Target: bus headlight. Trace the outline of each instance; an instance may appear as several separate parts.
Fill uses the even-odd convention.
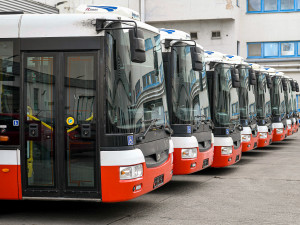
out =
[[[242,142],[250,142],[251,138],[251,135],[242,135]]]
[[[142,164],[138,164],[138,165],[124,167],[120,167],[120,179],[122,180],[133,179],[137,178],[142,177],[143,173],[143,166]]]
[[[276,133],[278,134],[282,134],[283,132],[283,128],[276,128]]]
[[[196,148],[191,148],[189,149],[182,149],[181,152],[182,158],[185,159],[196,158],[197,156],[198,149]]]
[[[226,147],[221,147],[221,154],[224,155],[228,155],[232,154],[232,146],[228,146]]]
[[[263,133],[259,133],[259,138],[262,139],[266,139],[267,137],[267,133],[265,132],[261,132]]]

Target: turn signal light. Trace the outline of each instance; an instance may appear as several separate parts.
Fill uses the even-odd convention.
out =
[[[7,168],[3,168],[5,169],[2,169],[2,172],[7,173],[11,171]]]
[[[10,139],[9,138],[8,136],[0,136],[0,142],[6,142]]]

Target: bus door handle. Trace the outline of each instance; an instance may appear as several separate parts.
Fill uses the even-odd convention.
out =
[[[82,124],[81,127],[81,137],[84,138],[91,138],[91,124]]]
[[[40,137],[39,136],[39,125],[37,124],[29,124],[29,137],[34,138]]]

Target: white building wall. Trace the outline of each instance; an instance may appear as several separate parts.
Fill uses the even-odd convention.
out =
[[[130,8],[138,12],[140,11],[139,6],[139,0],[34,0],[36,1],[53,6],[57,6],[55,5],[58,4],[57,7],[60,11],[60,13],[75,13],[76,8],[80,5],[83,4],[100,5],[119,6]]]
[[[187,21],[182,21],[160,22],[148,22],[149,24],[158,28],[175,29],[181,30],[188,33],[193,32],[197,32],[198,40],[197,38],[196,42],[203,46],[205,50],[213,50],[218,51],[229,54],[236,54],[236,37],[234,25],[235,21],[231,19],[225,20],[209,20]],[[221,31],[221,39],[211,39],[211,31]]]

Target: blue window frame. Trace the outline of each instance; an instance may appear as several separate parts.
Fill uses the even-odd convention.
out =
[[[247,57],[250,58],[279,58],[296,57],[300,57],[300,41],[289,42],[285,41],[287,42],[261,42],[247,43],[247,50],[248,52]]]
[[[262,9],[262,0],[247,0],[247,12],[252,12],[250,13],[256,12],[260,12]]]
[[[287,12],[300,11],[300,0],[247,0],[247,13],[268,13]]]
[[[264,5],[263,3],[264,8],[263,6],[264,11],[272,11],[270,12],[274,11],[277,11],[278,9],[278,1],[276,0],[264,0]]]
[[[264,44],[263,51],[263,55],[266,57],[276,57],[276,56],[278,57],[279,56],[279,52],[278,43],[264,43],[263,46]]]
[[[281,42],[280,50],[281,54],[279,55],[284,56],[294,56],[296,54],[295,51],[295,42]]]
[[[247,47],[248,51],[248,57],[255,58],[261,58],[263,54],[262,53],[262,43],[248,43]]]

